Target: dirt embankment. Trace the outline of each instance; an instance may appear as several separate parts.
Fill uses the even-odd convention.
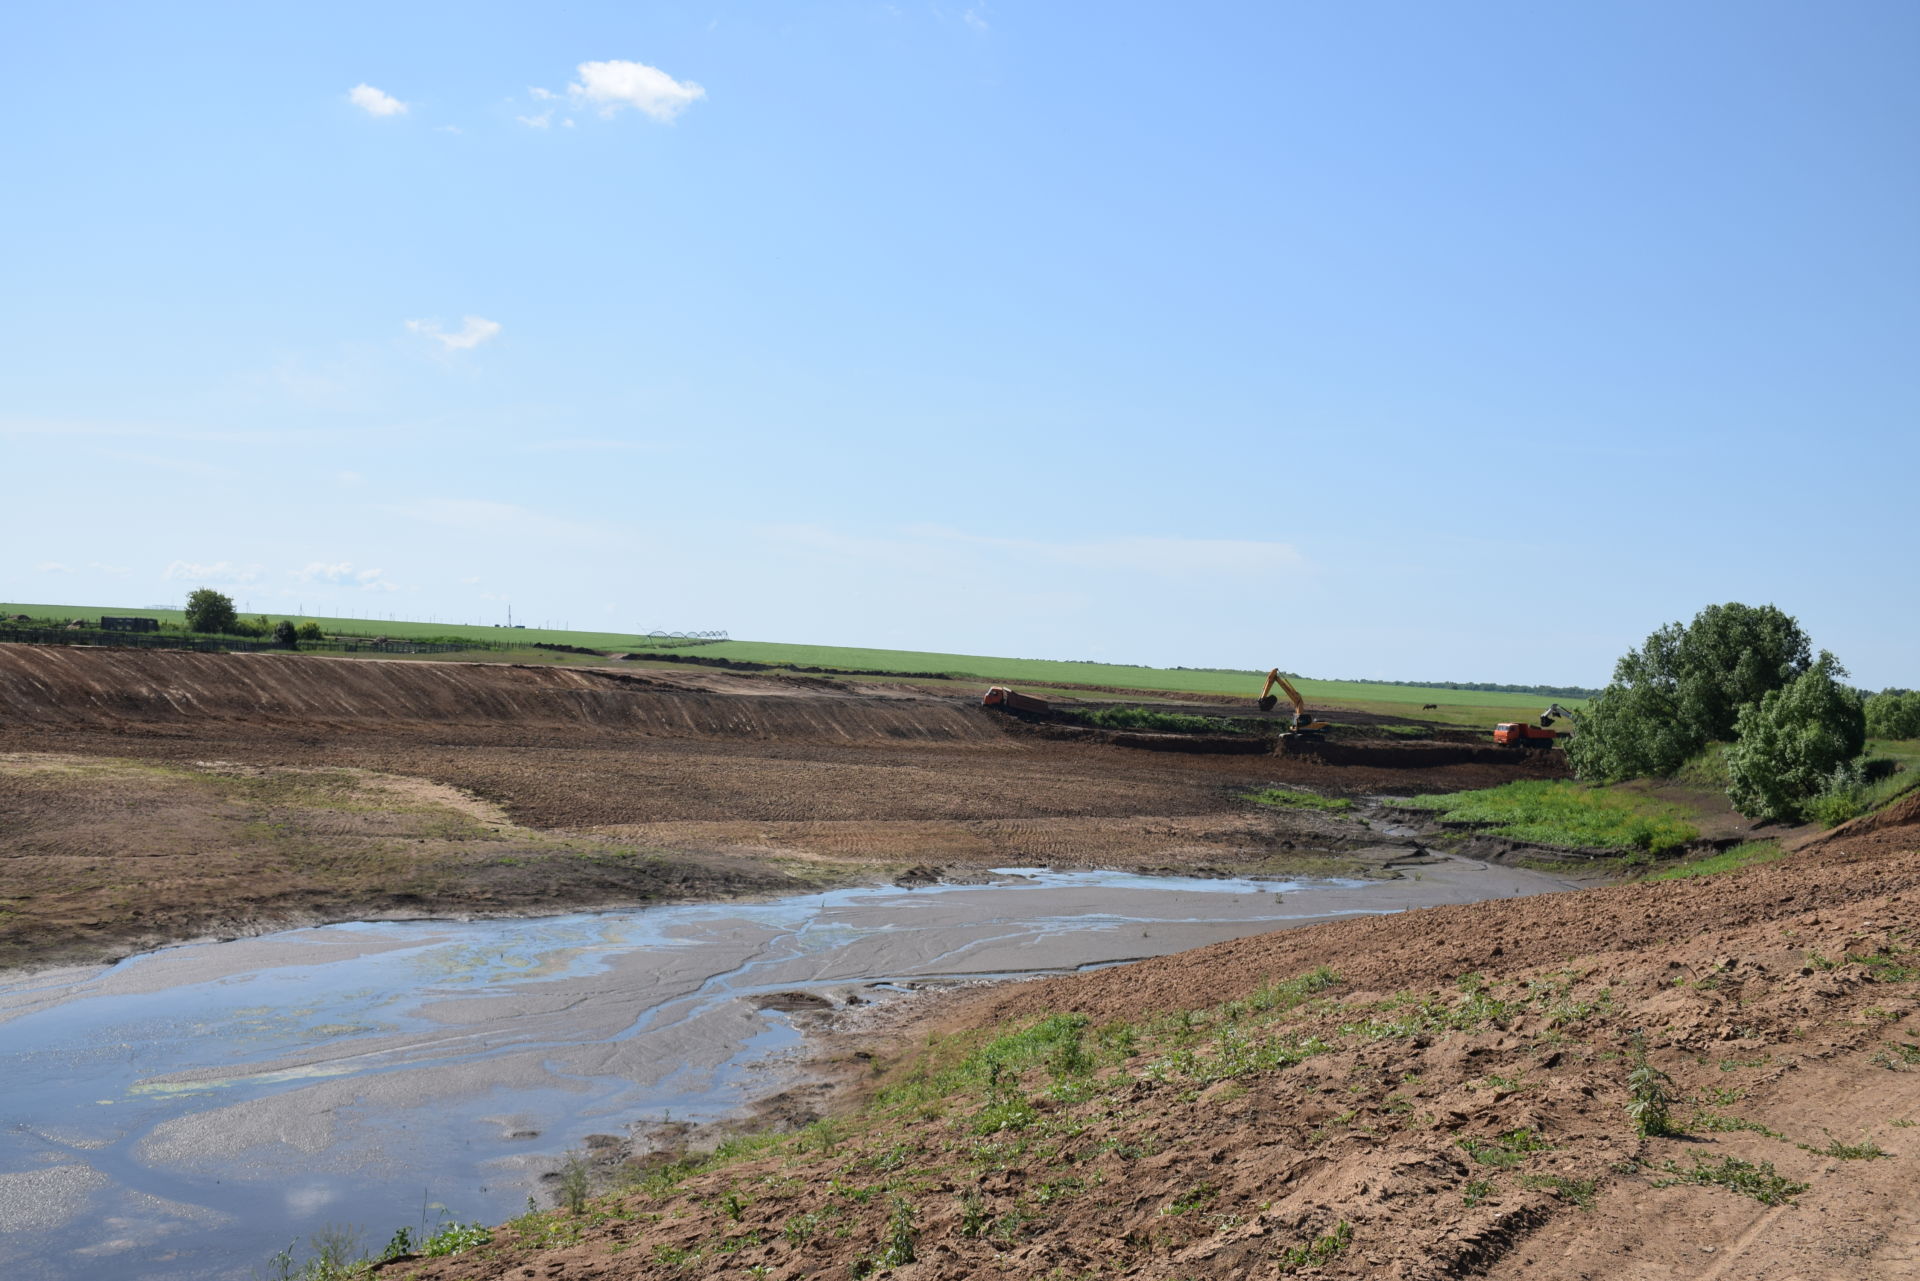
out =
[[[550,1276],[593,1278],[895,1276],[950,1281],[986,1275],[1156,1278],[1317,1276],[1429,1281],[1466,1277],[1847,1281],[1920,1276],[1920,1229],[1910,1195],[1920,1136],[1920,798],[1901,810],[1776,863],[1724,877],[1441,908],[1252,937],[1113,970],[994,989],[926,1011],[867,1077],[889,1089],[891,1103],[705,1169],[673,1172],[589,1207],[528,1217],[470,1256],[389,1263],[380,1275],[448,1281]],[[1636,1100],[1668,1118],[1643,1136],[1629,1108]]]
[[[794,678],[755,683],[752,699],[741,699],[721,679],[701,684],[598,670],[474,663],[389,662],[262,654],[212,654],[0,645],[0,719],[13,725],[86,730],[159,732],[172,725],[203,733],[231,724],[256,733],[280,727],[305,733],[433,726],[448,731],[572,732],[647,737],[844,742],[990,742],[998,737],[993,726],[949,701],[884,697],[884,690],[858,697],[835,695],[833,683]]]
[[[1282,783],[1338,793],[1475,787],[1514,776],[1514,767],[1471,762],[1418,769],[1287,757],[1167,754],[1104,741],[1051,741],[1008,731],[1012,722],[965,699],[899,686],[705,670],[629,672],[510,665],[0,645],[0,965],[108,958],[182,937],[367,915],[555,910],[889,877],[908,865],[1083,866],[1337,871],[1381,842],[1357,822],[1266,810],[1240,799],[1247,790]],[[474,824],[455,811],[466,803],[487,805],[504,825]],[[442,799],[417,808],[397,798],[396,784]]]

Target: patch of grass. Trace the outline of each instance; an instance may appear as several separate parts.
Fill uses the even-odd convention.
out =
[[[1654,1187],[1689,1185],[1721,1187],[1771,1206],[1788,1204],[1811,1185],[1781,1177],[1771,1162],[1750,1162],[1726,1156],[1717,1165],[1711,1164],[1703,1157],[1696,1156],[1691,1168],[1683,1169],[1671,1160],[1665,1163],[1665,1170],[1674,1177],[1654,1181]]]
[[[1520,1165],[1532,1153],[1551,1150],[1551,1145],[1540,1136],[1523,1127],[1498,1136],[1491,1140],[1470,1138],[1459,1140],[1457,1145],[1478,1163],[1503,1168]]]
[[[1849,1144],[1835,1138],[1828,1132],[1829,1143],[1822,1148],[1803,1143],[1795,1145],[1803,1150],[1827,1157],[1846,1160],[1866,1160],[1888,1158],[1892,1155],[1870,1140],[1855,1144]]]
[[[1730,743],[1716,742],[1708,744],[1682,764],[1673,775],[1674,781],[1690,786],[1724,792],[1730,783],[1730,774],[1725,755]]]
[[[1597,1196],[1598,1179],[1579,1179],[1558,1175],[1524,1175],[1520,1180],[1522,1186],[1533,1189],[1549,1191],[1561,1199],[1569,1202],[1584,1210],[1592,1209]]]
[[[419,1252],[426,1257],[441,1257],[454,1255],[490,1244],[492,1237],[491,1229],[482,1224],[460,1224],[456,1222],[444,1225],[423,1241]]]
[[[1444,821],[1474,824],[1511,839],[1547,845],[1644,851],[1655,856],[1681,847],[1699,836],[1683,808],[1636,793],[1565,781],[1522,780],[1492,788],[1444,795],[1421,795],[1408,802],[1409,806],[1436,811]]]
[[[1491,1180],[1469,1180],[1463,1187],[1463,1203],[1466,1208],[1472,1208],[1489,1199],[1494,1194],[1495,1186]]]
[[[1244,726],[1221,718],[1155,711],[1133,707],[1117,706],[1088,709],[1063,709],[1073,718],[1095,727],[1119,730],[1138,730],[1202,734],[1243,734],[1247,732]]]
[[[1212,1201],[1217,1194],[1217,1189],[1211,1183],[1201,1183],[1182,1196],[1162,1207],[1161,1214],[1171,1216],[1183,1215],[1200,1208]]]
[[[1764,840],[1744,843],[1710,856],[1684,863],[1649,874],[1644,879],[1648,881],[1680,880],[1714,875],[1772,862],[1784,857],[1785,852],[1776,841]]]
[[[1687,1126],[1691,1130],[1704,1133],[1749,1132],[1776,1139],[1784,1138],[1782,1134],[1758,1122],[1703,1108],[1696,1111]]]
[[[1351,1245],[1354,1230],[1349,1222],[1341,1220],[1332,1232],[1303,1245],[1283,1250],[1276,1262],[1279,1271],[1283,1274],[1291,1273],[1308,1266],[1324,1266]]]
[[[1354,808],[1351,799],[1323,797],[1313,793],[1285,787],[1275,786],[1244,794],[1244,798],[1256,804],[1278,808],[1312,809],[1330,812],[1345,812]]]

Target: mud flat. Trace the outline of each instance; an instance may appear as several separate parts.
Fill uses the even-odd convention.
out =
[[[630,912],[497,921],[358,923],[169,949],[100,969],[54,970],[0,985],[0,1074],[7,1082],[0,1138],[0,1272],[30,1281],[251,1277],[275,1251],[328,1225],[356,1224],[370,1237],[451,1218],[495,1222],[520,1211],[561,1152],[636,1123],[717,1118],[795,1082],[805,1010],[885,1001],[917,988],[1093,969],[1292,925],[1559,889],[1564,883],[1536,873],[1442,861],[1413,878],[1377,882],[1159,878],[1108,872],[1001,871],[986,884],[838,890],[754,904],[681,905]]]

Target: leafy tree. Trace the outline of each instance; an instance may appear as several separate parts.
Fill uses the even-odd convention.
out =
[[[1865,701],[1865,712],[1869,736],[1880,739],[1907,739],[1920,738],[1920,691],[1912,691],[1889,689],[1868,697]]]
[[[200,588],[189,595],[185,611],[187,624],[190,630],[198,633],[230,634],[237,622],[237,615],[232,598],[209,588]]]
[[[302,623],[297,630],[298,639],[305,641],[317,641],[324,640],[324,631],[317,622],[309,620]]]
[[[1772,606],[1754,607],[1731,602],[1702,609],[1690,625],[1675,623],[1662,627],[1617,662],[1612,681],[1576,721],[1576,735],[1568,744],[1569,762],[1580,777],[1603,780],[1668,775],[1708,743],[1733,738],[1739,711],[1808,670],[1811,644],[1794,619]]]
[[[294,624],[289,620],[283,619],[273,627],[273,638],[276,643],[288,648],[298,648],[298,633]]]
[[[1729,796],[1738,812],[1755,819],[1799,819],[1832,778],[1839,778],[1865,745],[1866,721],[1860,693],[1840,682],[1847,672],[1832,655],[1823,649],[1814,665],[1783,688],[1768,692],[1738,715],[1736,744],[1728,750]]]

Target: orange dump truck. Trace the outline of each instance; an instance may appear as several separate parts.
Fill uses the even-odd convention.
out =
[[[982,699],[982,706],[1033,712],[1044,712],[1050,709],[1046,701],[1019,693],[1002,686],[993,686],[988,689]]]

